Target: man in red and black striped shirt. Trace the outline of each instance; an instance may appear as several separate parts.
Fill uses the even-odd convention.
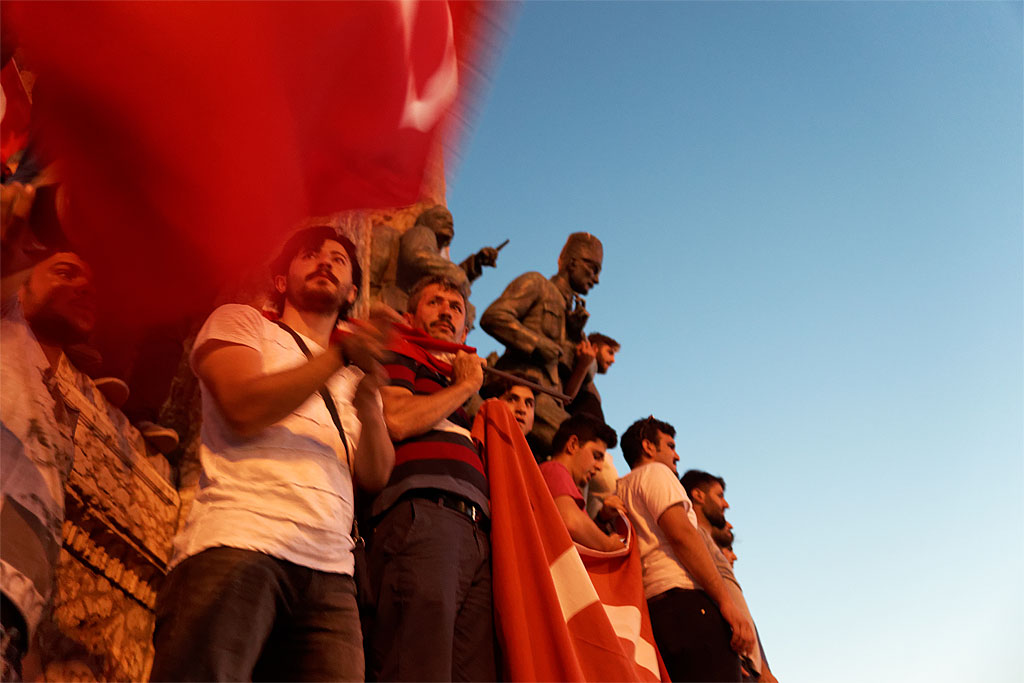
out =
[[[397,353],[385,364],[390,380],[381,390],[385,419],[395,447],[395,465],[391,478],[374,503],[373,512],[379,519],[369,557],[371,574],[379,578],[379,601],[369,654],[375,680],[496,680],[492,607],[488,482],[479,447],[470,436],[471,421],[461,406],[482,386],[482,358],[462,350],[449,354]],[[466,299],[459,285],[440,275],[419,281],[409,294],[411,326],[437,340],[462,345],[466,336]]]

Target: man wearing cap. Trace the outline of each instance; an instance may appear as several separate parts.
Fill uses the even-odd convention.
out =
[[[577,232],[570,235],[558,258],[558,272],[549,279],[537,272],[528,272],[513,280],[498,299],[489,306],[481,318],[481,327],[507,348],[495,366],[499,369],[523,372],[546,387],[562,391],[562,376],[569,373],[575,364],[574,347],[583,340],[582,331],[588,316],[582,296],[598,283],[603,259],[603,248],[599,239],[589,233]],[[550,396],[543,394],[537,396],[534,427],[530,435],[535,454],[541,460],[551,454],[551,441],[561,422],[569,416],[564,406]]]
[[[151,680],[364,680],[363,649],[355,595],[353,547],[354,484],[376,491],[387,481],[395,457],[383,418],[379,393],[382,371],[376,359],[381,350],[375,336],[354,326],[336,342],[333,335],[356,299],[359,268],[354,244],[329,226],[315,226],[295,233],[272,266],[273,298],[280,316],[273,321],[253,307],[231,303],[214,310],[198,334],[190,359],[202,391],[201,479],[187,522],[175,537],[171,571],[162,584],[156,607],[155,654]]]

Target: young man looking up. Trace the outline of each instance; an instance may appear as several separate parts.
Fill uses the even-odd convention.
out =
[[[506,403],[525,436],[530,432],[533,426],[535,417],[535,392],[529,387],[522,384],[517,384],[514,380],[502,378],[485,385],[481,390],[481,397],[485,399],[496,398]]]
[[[620,550],[623,546],[623,537],[616,533],[607,534],[587,515],[582,491],[594,475],[601,470],[607,456],[605,451],[617,445],[617,436],[613,429],[601,422],[587,415],[572,416],[564,421],[554,436],[552,443],[555,453],[551,459],[541,464],[540,469],[562,519],[573,541],[592,549],[602,551]],[[614,518],[620,511],[625,512],[621,502],[616,496],[607,496],[598,517],[605,521]]]
[[[643,578],[655,639],[672,681],[739,681],[741,677],[739,654],[745,655],[756,647],[753,625],[740,611],[729,594],[698,530],[697,519],[676,472],[675,428],[651,416],[630,425],[622,439],[622,451],[631,471],[619,481],[618,492],[630,515],[637,533],[644,569]]]
[[[369,555],[370,573],[379,580],[379,598],[370,651],[374,678],[381,681],[496,680],[489,524],[489,485],[479,449],[471,437],[469,418],[461,406],[481,388],[483,360],[461,349],[453,354],[427,351],[436,341],[462,345],[466,336],[466,302],[460,285],[440,275],[417,282],[409,295],[409,324],[425,336],[419,351],[396,351],[386,364],[390,384],[381,390],[388,429],[395,444],[396,465],[387,485],[375,501],[372,512],[379,517]]]
[[[198,492],[185,524],[174,540],[173,571],[165,578],[157,603],[152,680],[364,680],[364,667],[354,581],[353,538],[354,482],[377,491],[390,475],[394,455],[383,418],[378,391],[382,373],[376,359],[380,351],[375,337],[356,328],[339,343],[331,343],[332,332],[356,299],[360,271],[354,245],[329,226],[304,229],[289,239],[273,266],[273,293],[279,304],[281,327],[250,306],[228,304],[215,310],[198,334],[190,361],[201,383],[203,417],[200,451],[202,473]],[[328,409],[328,397],[334,402],[341,430]]]

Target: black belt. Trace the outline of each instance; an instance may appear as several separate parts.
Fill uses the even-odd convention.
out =
[[[490,530],[490,522],[480,506],[458,495],[437,489],[413,489],[403,494],[399,500],[416,499],[430,500],[444,507],[458,512],[467,518],[476,526],[485,532]]]

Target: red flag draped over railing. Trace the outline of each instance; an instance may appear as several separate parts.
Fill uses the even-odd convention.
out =
[[[401,206],[417,202],[426,165],[460,85],[459,66],[472,61],[459,52],[473,34],[474,3],[406,2],[4,2],[4,18],[37,76],[33,115],[46,154],[64,160],[71,208],[65,230],[93,265],[101,284],[130,322],[171,319],[203,308],[221,285],[261,262],[280,244],[283,235],[305,217],[352,209]]]
[[[612,553],[589,551],[573,544],[526,442],[510,411],[499,400],[488,401],[479,409],[472,435],[484,445],[491,489],[493,578],[496,619],[507,681],[669,681],[656,649],[643,591],[638,550],[630,532],[628,548]]]

